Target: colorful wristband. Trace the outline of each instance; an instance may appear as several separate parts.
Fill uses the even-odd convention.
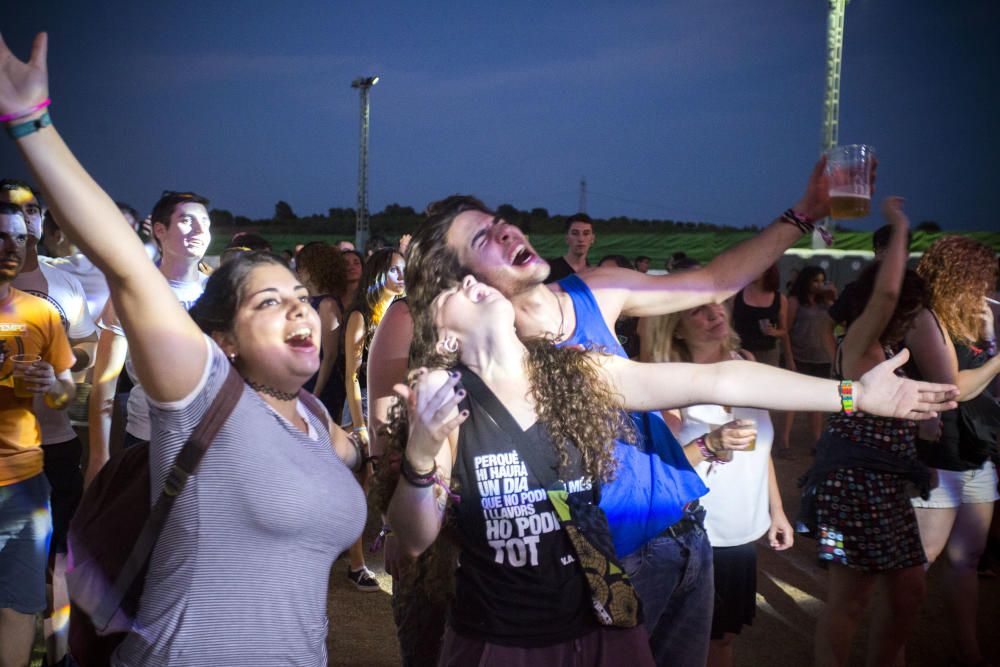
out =
[[[715,463],[723,464],[729,462],[726,460],[719,457],[717,452],[715,452],[708,446],[707,439],[707,434],[699,436],[694,442],[705,460]]]
[[[45,100],[25,110],[0,116],[0,122],[9,122],[30,115],[30,114],[45,108],[51,104],[51,98],[46,98]]]
[[[10,139],[17,140],[33,133],[52,124],[49,113],[46,111],[43,115],[36,119],[15,125],[10,125],[6,128]]]
[[[838,387],[842,412],[848,415],[852,415],[856,411],[855,404],[853,386],[853,382],[849,380],[846,380],[839,383]]]

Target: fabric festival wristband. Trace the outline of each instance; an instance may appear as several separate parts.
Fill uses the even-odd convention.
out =
[[[9,122],[30,115],[30,114],[50,106],[51,102],[51,98],[46,98],[45,100],[25,110],[0,116],[0,122]]]
[[[418,488],[427,488],[432,486],[438,481],[436,476],[437,468],[436,464],[429,473],[419,473],[414,470],[407,457],[404,455],[401,460],[400,468],[400,472],[403,478],[411,485]]]
[[[706,434],[698,437],[694,442],[700,452],[705,460],[716,463],[726,463],[727,461],[718,457],[717,453],[711,450],[708,445]]]
[[[853,381],[846,380],[839,383],[838,387],[842,410],[845,414],[850,415],[854,413],[856,409],[855,406],[853,386]]]
[[[52,124],[49,113],[46,111],[43,115],[36,119],[15,125],[11,125],[7,127],[7,132],[11,139],[18,140]]]

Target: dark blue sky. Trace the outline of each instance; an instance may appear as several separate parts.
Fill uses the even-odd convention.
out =
[[[338,2],[327,0],[288,3],[216,2],[76,2],[33,0],[6,11],[0,29],[17,54],[25,58],[34,32],[49,30],[52,118],[87,168],[110,193],[146,212],[163,189],[194,189],[211,197],[215,206],[252,217],[270,216],[277,199],[287,200],[300,215],[356,204],[359,97],[349,84],[358,75],[378,74],[383,78],[371,93],[370,209],[378,211],[392,201],[421,208],[429,201],[454,192],[473,192],[489,202],[567,214],[577,209],[581,176],[589,183],[588,210],[592,215],[701,220],[738,226],[765,223],[798,198],[819,148],[825,60],[826,4],[823,0],[684,0],[622,3],[566,2]],[[843,69],[840,142],[875,144],[880,158],[879,193],[906,195],[913,220],[935,219],[950,229],[998,229],[996,198],[1000,141],[1000,4],[992,0],[854,0],[848,5]],[[0,142],[3,174],[26,175],[9,142]]]

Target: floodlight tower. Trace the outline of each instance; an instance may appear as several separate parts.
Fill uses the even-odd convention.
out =
[[[581,178],[580,185],[579,203],[578,210],[579,212],[584,213],[586,212],[587,202],[587,184],[585,178]]]
[[[369,91],[379,80],[378,76],[356,78],[350,86],[359,90],[360,96],[360,128],[358,200],[356,216],[356,230],[355,245],[358,249],[362,250],[368,238],[369,232],[368,199],[368,151],[370,110],[369,101]]]
[[[839,122],[840,87],[844,30],[846,4],[850,0],[827,0],[829,9],[828,16],[826,72],[826,80],[824,104],[824,116],[822,132],[822,150],[826,150],[836,145],[838,140]]]
[[[824,100],[821,150],[824,151],[837,145],[839,129],[840,86],[845,17],[846,6],[849,0],[827,0],[828,8],[826,75],[825,95]],[[821,248],[826,247],[818,230],[813,232],[812,248]],[[829,227],[829,218],[817,222],[817,227]]]

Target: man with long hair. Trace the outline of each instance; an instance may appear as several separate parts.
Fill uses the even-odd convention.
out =
[[[759,275],[830,210],[823,159],[814,168],[804,196],[756,237],[727,250],[702,269],[663,276],[653,276],[615,267],[599,268],[546,285],[549,269],[519,229],[509,224],[472,196],[453,196],[429,206],[428,217],[412,239],[408,253],[407,282],[411,309],[428,308],[435,296],[468,273],[499,290],[515,304],[517,333],[521,338],[547,336],[557,343],[601,348],[625,356],[612,330],[618,317],[660,315],[726,299]],[[639,436],[635,447],[621,442],[616,451],[619,461],[616,479],[603,489],[601,506],[608,515],[615,545],[643,603],[654,656],[660,664],[705,665],[713,601],[710,546],[703,530],[697,499],[707,492],[658,413],[633,415]],[[417,350],[430,347],[436,333],[417,324],[413,335]]]

